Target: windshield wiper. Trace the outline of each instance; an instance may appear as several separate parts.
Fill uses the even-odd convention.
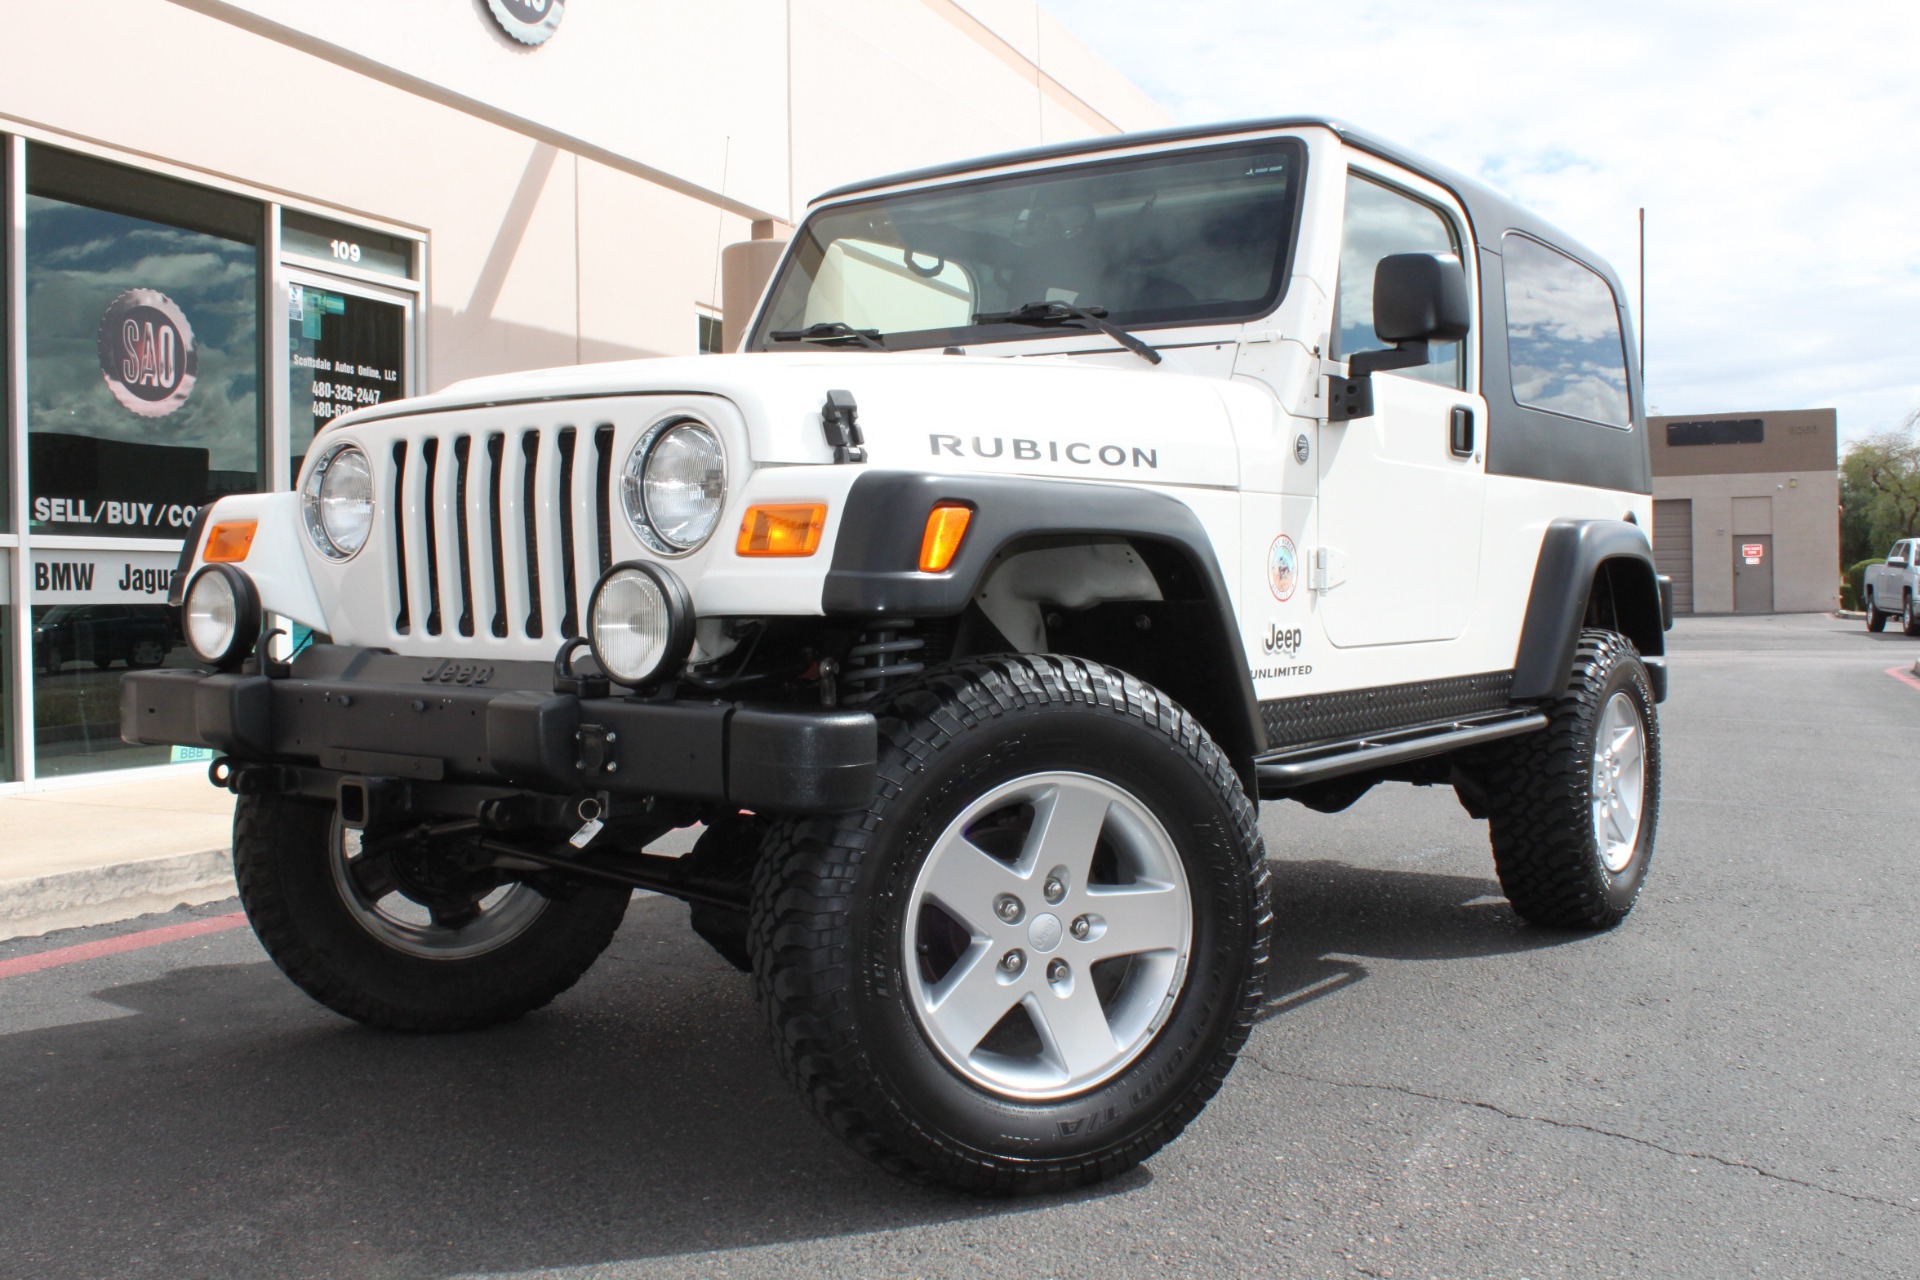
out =
[[[1008,312],[976,313],[972,320],[977,324],[1005,323],[1043,327],[1052,326],[1079,325],[1099,331],[1155,366],[1163,361],[1160,353],[1141,339],[1106,320],[1104,307],[1080,307],[1062,300],[1029,303]]]
[[[816,323],[804,329],[772,331],[768,336],[775,341],[798,341],[818,343],[824,345],[853,345],[866,349],[883,350],[887,349],[880,337],[880,331],[875,329],[856,329],[843,322],[833,321]]]

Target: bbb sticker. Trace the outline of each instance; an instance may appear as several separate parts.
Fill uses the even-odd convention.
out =
[[[1272,594],[1276,600],[1283,603],[1289,600],[1293,594],[1297,583],[1297,551],[1289,536],[1281,535],[1271,543],[1267,559],[1267,579]]]

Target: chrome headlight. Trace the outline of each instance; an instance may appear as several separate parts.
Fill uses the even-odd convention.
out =
[[[366,543],[372,530],[374,517],[373,481],[369,459],[357,445],[342,442],[327,449],[309,471],[303,490],[303,511],[308,534],[315,547],[326,557],[340,562],[352,558]]]
[[[248,575],[228,563],[205,564],[192,579],[183,597],[183,629],[189,648],[202,661],[219,669],[236,665],[251,650],[260,630],[260,605],[257,591]]]
[[[661,422],[645,434],[629,456],[622,478],[621,491],[625,513],[639,537],[651,550],[664,555],[683,555],[703,545],[719,523],[725,496],[726,468],[724,452],[714,429],[696,419],[681,417]]]
[[[587,635],[594,657],[611,681],[637,688],[673,675],[687,657],[693,640],[694,620],[690,596],[678,578],[664,566],[642,562],[623,562],[612,567],[596,586],[589,602]]]

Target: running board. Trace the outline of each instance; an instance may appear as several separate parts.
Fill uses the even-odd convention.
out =
[[[1324,743],[1256,759],[1256,773],[1262,791],[1289,789],[1354,773],[1373,770],[1531,732],[1547,727],[1549,717],[1539,712],[1517,711],[1377,734],[1342,742]]]

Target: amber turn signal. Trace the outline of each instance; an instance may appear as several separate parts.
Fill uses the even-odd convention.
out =
[[[257,530],[257,520],[223,522],[213,525],[208,535],[202,560],[211,563],[235,563],[246,561]]]
[[[736,545],[736,553],[741,556],[810,556],[818,549],[826,517],[826,504],[794,504],[756,505],[746,509]]]
[[[927,519],[919,560],[919,571],[932,573],[943,572],[949,567],[956,555],[968,527],[973,511],[971,507],[957,503],[941,503],[934,506]]]

